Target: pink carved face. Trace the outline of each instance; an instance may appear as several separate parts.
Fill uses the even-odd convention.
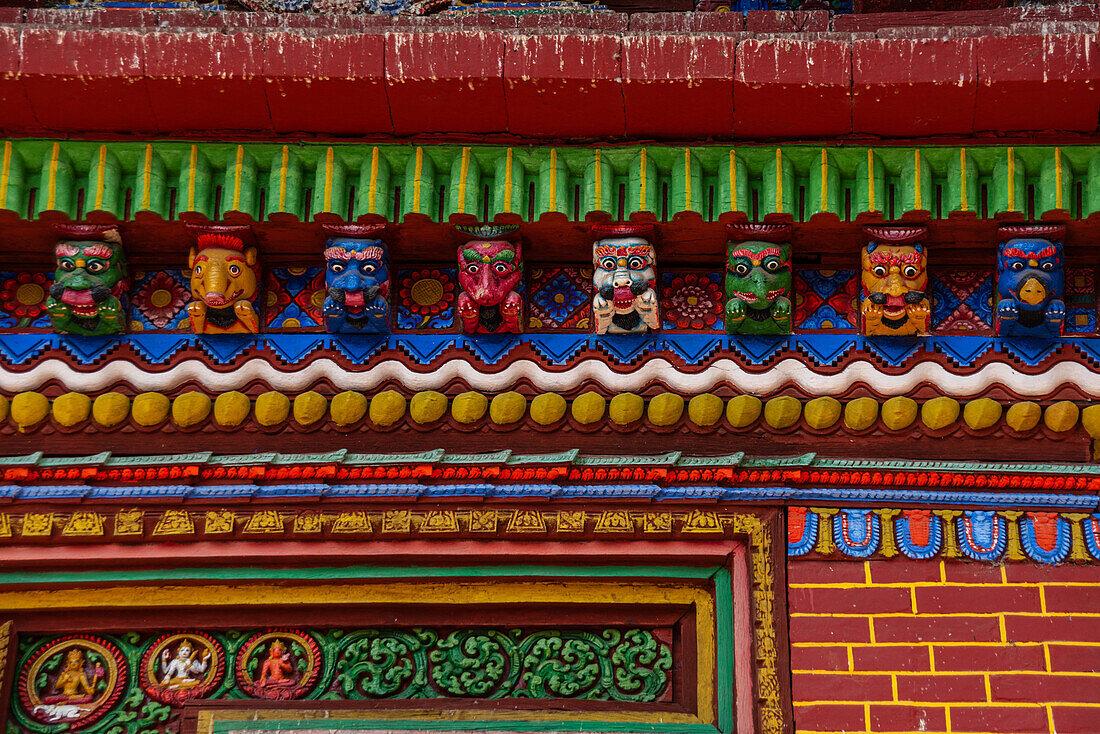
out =
[[[500,240],[482,241],[475,240],[467,243],[459,248],[458,255],[459,272],[458,277],[460,287],[478,305],[489,306],[501,303],[508,294],[516,288],[522,277],[522,252],[520,244]]]

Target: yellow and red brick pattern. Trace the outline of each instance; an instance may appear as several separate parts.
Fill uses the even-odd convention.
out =
[[[873,560],[869,561],[791,560],[788,566],[791,654],[796,733],[851,732],[953,734],[1100,734],[1100,566],[983,565],[953,561]]]

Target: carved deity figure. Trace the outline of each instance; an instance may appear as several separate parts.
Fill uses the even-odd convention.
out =
[[[1052,338],[1062,335],[1066,311],[1063,300],[1064,282],[1063,239],[1066,227],[1059,225],[1014,225],[1001,227],[1000,232],[1003,239],[998,247],[997,270],[997,333],[1001,336]]]
[[[49,291],[46,307],[56,332],[61,334],[84,335],[106,335],[123,333],[126,322],[124,303],[128,285],[125,256],[118,230],[113,225],[55,224],[54,229],[64,238],[56,244],[54,251],[56,262],[54,282]]]
[[[725,283],[726,300],[725,313],[726,330],[728,334],[775,335],[791,333],[792,304],[790,297],[792,278],[790,234],[791,226],[787,224],[746,224],[726,225],[731,239],[727,246],[727,257]]]
[[[45,704],[68,703],[88,703],[93,699],[95,691],[95,683],[107,673],[102,665],[96,665],[89,681],[85,653],[82,649],[73,647],[67,652],[64,667],[55,680],[52,687],[54,694],[44,698]]]
[[[596,334],[646,333],[659,329],[660,322],[658,301],[655,289],[655,248],[646,237],[652,235],[653,225],[592,225],[592,234],[597,237],[593,250],[594,273],[593,280],[596,293],[593,299]]]
[[[273,687],[294,686],[297,681],[294,675],[294,668],[291,660],[291,656],[287,651],[284,643],[276,638],[271,644],[268,651],[268,656],[263,662],[260,675],[255,684],[262,687]]]
[[[196,247],[191,248],[188,262],[192,272],[190,282],[193,301],[187,306],[193,331],[198,334],[258,333],[259,320],[251,302],[258,293],[257,250],[253,247],[246,247],[242,238],[234,234],[208,233],[199,235]]]
[[[488,225],[473,227],[458,227],[459,231],[469,240],[458,247],[458,282],[462,292],[457,297],[456,310],[461,320],[464,333],[479,334],[520,333],[522,329],[523,297],[518,291],[523,275],[522,246],[518,240],[518,225]]]
[[[925,235],[924,227],[904,227],[870,226],[863,228],[870,241],[863,251],[861,261],[862,290],[861,309],[863,334],[873,336],[884,335],[901,336],[924,335],[930,331],[931,304],[926,291],[928,286],[927,257],[924,245],[920,241]]]
[[[176,656],[172,658],[168,649],[163,650],[161,657],[161,663],[162,685],[175,689],[192,687],[200,684],[212,658],[210,650],[204,648],[200,659],[198,649],[190,640],[182,640],[177,649]]]
[[[327,240],[325,250],[327,295],[323,309],[325,326],[329,333],[368,334],[390,333],[389,290],[390,286],[386,247],[376,236],[383,231],[385,225],[325,225],[325,229],[336,236]]]

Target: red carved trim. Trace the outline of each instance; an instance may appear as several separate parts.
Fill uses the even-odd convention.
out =
[[[896,245],[913,244],[926,238],[927,228],[920,226],[870,226],[863,226],[863,232],[869,240]]]
[[[727,232],[731,240],[738,242],[756,240],[778,244],[789,242],[793,229],[793,225],[789,223],[757,223],[739,222],[726,224]]]

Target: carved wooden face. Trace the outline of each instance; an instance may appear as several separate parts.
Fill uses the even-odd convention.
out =
[[[926,254],[923,245],[881,245],[873,243],[864,248],[861,261],[863,293],[865,298],[883,307],[884,318],[894,320],[906,318],[906,306],[919,303],[924,300],[928,283]]]
[[[777,244],[755,241],[728,244],[725,287],[727,298],[742,300],[749,308],[760,309],[768,307],[779,297],[788,297],[792,281],[791,264],[791,246],[787,244]]]
[[[1015,299],[1022,309],[1039,309],[1052,300],[1061,298],[1064,288],[1062,244],[1039,238],[1016,238],[1000,244],[998,250],[997,280],[998,294],[1001,299]]]
[[[499,240],[474,240],[463,245],[458,249],[459,284],[463,291],[479,306],[489,306],[501,303],[518,285],[522,277],[522,249],[520,244]]]
[[[90,290],[97,286],[104,286],[112,290],[126,275],[125,257],[121,245],[109,242],[68,240],[58,243],[55,247],[55,253],[57,268],[55,272],[55,282],[64,285],[66,290],[79,291]]]
[[[378,296],[389,297],[389,280],[385,248],[380,240],[347,238],[335,238],[328,241],[324,254],[326,262],[326,285],[330,292],[335,288],[343,292],[345,306],[352,310],[359,309]]]
[[[618,312],[623,313],[634,310],[636,298],[655,286],[655,254],[653,246],[644,239],[633,237],[627,238],[601,240],[594,245],[594,269],[593,280],[596,291]]]
[[[256,271],[257,253],[255,248],[232,249],[224,247],[206,247],[197,250],[192,249],[189,264],[192,270],[190,282],[193,299],[202,301],[210,308],[218,309],[230,307],[236,302],[242,300],[251,301],[256,297],[258,280]]]

